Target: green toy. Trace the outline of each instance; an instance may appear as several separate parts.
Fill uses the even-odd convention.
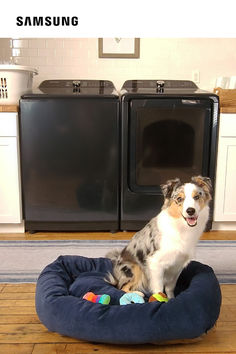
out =
[[[165,294],[161,292],[157,293],[156,293],[150,296],[149,301],[150,302],[156,301],[163,302],[168,302],[168,298],[167,298],[166,294]]]

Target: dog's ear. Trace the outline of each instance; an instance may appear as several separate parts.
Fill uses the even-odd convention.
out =
[[[212,186],[211,179],[209,177],[195,176],[193,178],[192,176],[192,181],[197,185],[202,188],[207,195],[211,198],[212,190]]]
[[[165,184],[160,185],[162,192],[165,198],[170,199],[171,196],[173,192],[176,188],[176,187],[180,185],[181,183],[179,178],[176,178],[172,180],[168,180]]]

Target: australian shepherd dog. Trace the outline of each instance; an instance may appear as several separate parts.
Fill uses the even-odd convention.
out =
[[[113,264],[113,272],[107,276],[107,281],[126,292],[131,292],[135,291],[155,293],[165,292],[168,298],[173,298],[175,286],[178,278],[183,268],[187,266],[190,260],[194,258],[195,248],[199,239],[205,228],[209,215],[209,203],[211,199],[211,182],[208,177],[196,176],[191,178],[191,182],[182,184],[178,178],[168,181],[161,187],[164,197],[164,203],[161,212],[155,217],[140,231],[135,234],[126,247],[122,250],[114,250],[106,256],[111,259]]]

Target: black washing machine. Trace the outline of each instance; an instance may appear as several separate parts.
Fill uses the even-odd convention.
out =
[[[124,83],[121,93],[122,140],[121,173],[121,230],[138,230],[149,220],[160,211],[163,201],[160,185],[170,179],[178,177],[184,182],[190,181],[191,177],[197,175],[209,176],[214,184],[218,126],[219,103],[217,95],[200,90],[193,82],[181,80],[129,80]],[[212,208],[208,229],[212,226]]]
[[[22,176],[23,210],[26,230],[31,231],[49,230],[54,231],[100,230],[117,231],[119,226],[119,98],[111,81],[95,80],[48,80],[42,82],[38,90],[23,95],[20,101],[20,141]]]

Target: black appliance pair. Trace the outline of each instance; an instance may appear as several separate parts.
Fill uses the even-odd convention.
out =
[[[26,231],[52,230],[61,231],[96,231],[138,230],[152,217],[159,212],[163,201],[160,185],[170,178],[180,177],[184,181],[188,181],[194,175],[210,176],[214,183],[215,170],[219,107],[218,96],[211,93],[202,91],[191,81],[161,80],[131,80],[124,83],[119,97],[112,82],[100,80],[48,80],[41,83],[37,91],[24,94],[20,101],[20,136],[23,206]],[[211,228],[212,214],[207,228]]]

